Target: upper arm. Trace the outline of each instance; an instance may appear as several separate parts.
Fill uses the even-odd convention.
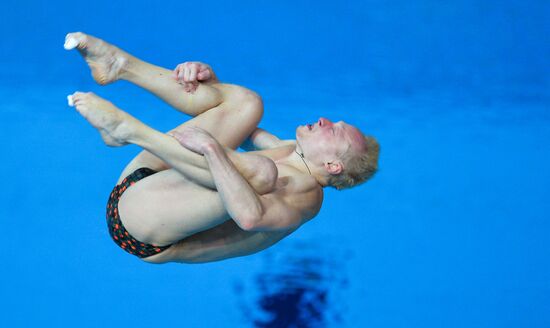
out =
[[[261,195],[271,192],[274,188],[278,177],[278,170],[276,164],[270,158],[257,154],[243,152],[239,152],[226,148],[226,153],[235,167],[243,177],[256,192]]]
[[[267,194],[259,197],[262,204],[263,212],[262,217],[245,229],[251,231],[259,231],[280,230],[292,228],[301,225],[303,218],[301,211],[293,205],[288,203],[284,198],[277,194]]]
[[[276,136],[270,133],[265,130],[260,128],[256,128],[247,139],[241,146],[244,149],[248,151],[255,150],[261,150],[265,149],[276,148],[287,142],[280,139]]]

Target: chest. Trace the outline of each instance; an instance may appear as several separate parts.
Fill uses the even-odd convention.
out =
[[[323,200],[323,189],[309,176],[301,173],[296,175],[296,169],[283,165],[277,165],[278,169],[278,177],[273,194],[284,200],[285,203],[297,209],[302,213],[302,217],[306,219],[314,217],[320,210]]]

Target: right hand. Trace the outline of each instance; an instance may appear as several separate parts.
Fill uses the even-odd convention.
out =
[[[168,133],[168,134],[174,138],[184,147],[192,151],[201,155],[205,155],[214,147],[219,146],[219,143],[215,140],[213,136],[205,130],[198,127],[192,126],[187,126],[182,129]]]
[[[183,85],[186,92],[193,93],[198,88],[199,82],[210,82],[216,80],[215,74],[210,66],[206,64],[199,62],[185,62],[176,66],[173,72],[173,78],[179,83]]]

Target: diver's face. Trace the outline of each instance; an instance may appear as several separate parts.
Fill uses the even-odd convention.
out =
[[[327,119],[321,117],[318,121],[312,124],[308,124],[298,127],[296,131],[296,138],[304,154],[309,159],[317,164],[322,164],[339,159],[350,147],[356,150],[362,149],[364,144],[363,137],[360,131],[351,125],[341,121],[334,123]]]

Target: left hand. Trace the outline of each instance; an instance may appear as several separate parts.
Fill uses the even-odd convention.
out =
[[[190,126],[191,127],[186,127],[180,130],[169,133],[168,134],[175,138],[182,146],[196,153],[203,155],[209,151],[213,146],[218,145],[218,142],[205,130],[198,127]]]
[[[218,81],[211,67],[205,63],[199,62],[185,62],[176,66],[173,72],[173,77],[176,81],[184,86],[184,90],[189,93],[194,93],[197,89],[199,85],[199,82],[213,82]]]

